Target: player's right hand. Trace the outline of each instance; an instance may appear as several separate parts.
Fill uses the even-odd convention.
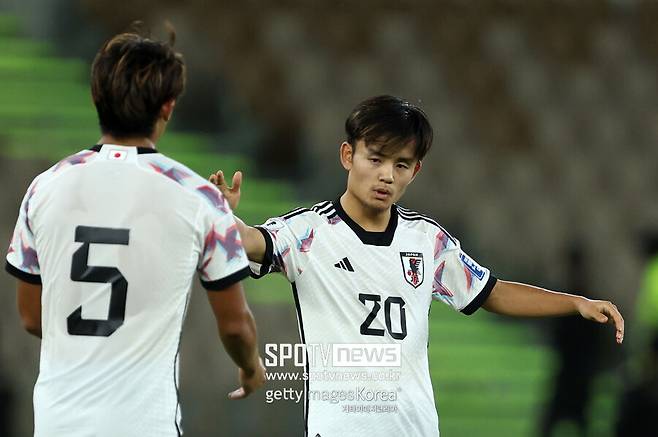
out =
[[[228,398],[232,400],[244,399],[264,384],[266,380],[265,372],[266,370],[263,364],[262,358],[259,357],[258,364],[253,372],[249,373],[245,372],[243,369],[239,369],[239,376],[241,387],[229,393]]]
[[[622,344],[624,337],[624,320],[616,305],[608,301],[584,299],[578,299],[577,308],[581,316],[586,319],[602,323],[608,323],[614,325],[616,329],[616,340],[618,344]]]
[[[219,189],[229,204],[232,210],[236,209],[241,198],[240,188],[242,181],[242,171],[237,171],[235,172],[232,179],[232,185],[230,188],[227,184],[222,169],[209,176],[209,181],[212,183]]]

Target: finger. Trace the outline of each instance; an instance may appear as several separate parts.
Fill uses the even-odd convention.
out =
[[[224,182],[223,179],[223,174],[221,170],[217,172],[210,175],[209,180],[211,182],[217,186],[219,186]]]
[[[244,388],[242,387],[241,387],[233,391],[228,394],[228,398],[231,400],[236,400],[243,399],[248,395]]]
[[[621,343],[623,340],[625,327],[625,323],[623,318],[621,314],[615,306],[611,304],[613,306],[607,310],[608,314],[612,317],[612,322],[616,328],[616,335],[618,343]]]
[[[243,176],[241,171],[236,171],[233,176],[232,182],[232,186],[231,190],[234,192],[239,192],[242,181],[242,176]]]
[[[611,305],[602,307],[601,312],[607,315],[611,318],[610,322],[615,325],[615,327],[619,329],[623,326],[623,318],[622,318],[620,313]]]
[[[221,186],[226,184],[226,183],[223,172],[224,171],[220,170],[215,174],[217,180],[216,185]]]
[[[607,323],[609,319],[606,315],[602,313],[599,313],[594,316],[594,318],[595,320],[600,323]]]

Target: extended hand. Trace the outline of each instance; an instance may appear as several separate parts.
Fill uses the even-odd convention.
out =
[[[244,399],[251,393],[261,387],[265,383],[266,377],[262,359],[259,356],[258,364],[253,372],[249,373],[245,372],[243,369],[239,369],[239,378],[241,385],[241,387],[233,391],[228,394],[229,399],[233,400]]]
[[[232,210],[236,209],[240,200],[241,193],[240,192],[240,188],[242,180],[242,173],[239,171],[235,172],[232,179],[232,187],[228,186],[224,177],[223,171],[220,170],[213,174],[209,177],[209,181],[215,185],[221,192],[229,204]]]
[[[624,319],[615,305],[609,301],[591,300],[582,298],[579,302],[577,308],[580,314],[586,319],[602,323],[609,323],[614,325],[616,329],[616,340],[619,345],[623,342],[624,334]]]

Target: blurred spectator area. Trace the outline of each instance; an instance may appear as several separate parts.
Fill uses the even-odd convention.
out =
[[[479,2],[449,1],[283,1],[277,2],[187,1],[133,2],[118,10],[113,3],[82,0],[82,15],[112,32],[123,29],[130,20],[140,16],[152,24],[170,18],[187,44],[182,48],[190,59],[202,57],[212,74],[220,75],[239,106],[265,128],[256,152],[264,174],[301,176],[300,193],[308,198],[333,197],[340,193],[341,170],[336,157],[345,117],[358,101],[374,94],[395,93],[421,105],[429,115],[437,134],[433,149],[425,163],[425,169],[403,203],[434,215],[476,255],[486,249],[485,263],[493,265],[502,276],[521,274],[550,284],[560,282],[563,272],[562,250],[574,236],[583,236],[597,273],[592,285],[601,295],[613,296],[626,307],[637,284],[633,277],[638,268],[630,236],[638,229],[658,219],[657,190],[658,97],[656,56],[658,52],[658,3],[634,1]],[[214,83],[190,83],[211,91]]]
[[[188,93],[180,103],[176,122],[185,127],[222,133],[220,148],[248,150],[258,162],[259,175],[291,178],[302,196],[311,200],[339,195],[343,178],[337,155],[346,115],[359,100],[375,94],[397,94],[417,103],[426,110],[436,131],[434,149],[426,159],[424,170],[402,203],[437,217],[473,255],[501,276],[533,280],[550,286],[564,279],[564,249],[572,238],[582,239],[591,257],[592,287],[598,295],[613,297],[625,308],[630,308],[639,265],[633,244],[636,231],[658,222],[657,186],[658,93],[656,56],[658,52],[658,3],[646,1],[557,1],[535,2],[499,1],[277,1],[139,1],[116,7],[115,3],[81,0],[73,12],[68,1],[54,1],[50,7],[71,26],[51,26],[68,49],[84,45],[84,32],[93,34],[96,42],[140,18],[156,31],[167,18],[179,31],[178,46],[185,54],[191,69]],[[27,14],[38,28],[48,28],[32,14]]]

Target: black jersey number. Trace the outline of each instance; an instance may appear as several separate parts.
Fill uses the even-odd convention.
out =
[[[75,230],[75,241],[84,243],[73,254],[71,270],[71,277],[73,281],[97,283],[111,283],[111,292],[107,319],[82,319],[82,306],[80,306],[67,317],[67,332],[72,335],[97,336],[110,336],[124,323],[128,282],[118,269],[113,267],[88,266],[88,257],[90,244],[104,244],[129,245],[129,229],[77,226]]]
[[[406,317],[404,308],[405,302],[401,297],[393,296],[389,296],[384,302],[385,324],[388,332],[394,339],[403,340],[407,335]],[[359,293],[359,299],[363,304],[367,306],[366,302],[369,301],[373,302],[373,306],[370,312],[360,327],[360,332],[362,335],[381,336],[385,335],[384,329],[371,328],[370,325],[376,317],[381,308],[381,295]],[[394,332],[392,328],[391,313],[391,306],[395,304],[399,307],[399,317],[401,332]]]

